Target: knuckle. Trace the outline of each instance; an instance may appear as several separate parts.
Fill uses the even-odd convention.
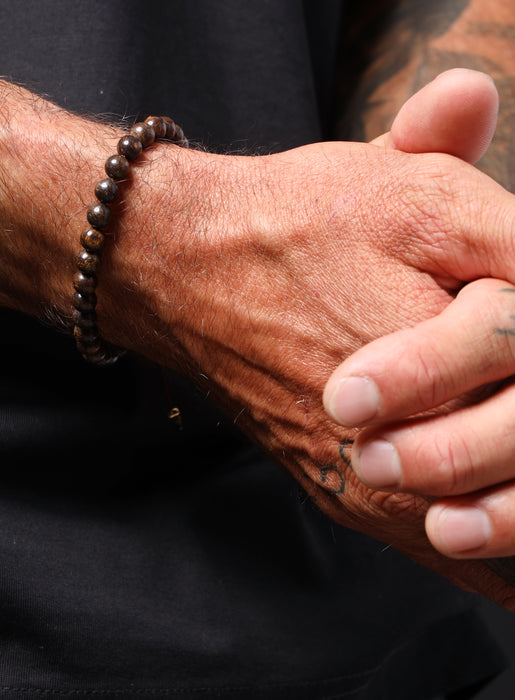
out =
[[[397,184],[397,210],[391,214],[396,217],[397,224],[396,235],[402,239],[399,245],[409,263],[419,266],[423,259],[426,269],[429,262],[435,272],[447,271],[450,266],[456,269],[466,252],[465,260],[477,260],[483,252],[482,236],[477,234],[485,217],[491,221],[494,204],[485,192],[484,176],[476,172],[472,166],[446,154],[417,154],[405,163],[405,178]]]
[[[396,188],[396,210],[392,213],[396,218],[399,235],[405,238],[405,242],[407,246],[415,232],[420,243],[424,243],[430,247],[437,246],[450,232],[451,226],[449,214],[455,197],[456,184],[452,172],[455,165],[454,160],[447,156],[438,154],[424,155],[419,154],[408,159],[404,165],[403,177],[399,178]]]
[[[420,411],[440,404],[450,379],[450,374],[445,355],[436,348],[432,347],[430,338],[421,338],[415,347],[406,347],[406,362],[412,364],[413,368],[412,380],[411,384],[415,393],[415,403]]]
[[[434,467],[432,471],[432,487],[436,496],[450,496],[466,493],[474,489],[474,480],[475,474],[473,457],[468,444],[464,437],[458,433],[454,433],[449,440],[442,440],[435,436],[433,442]]]

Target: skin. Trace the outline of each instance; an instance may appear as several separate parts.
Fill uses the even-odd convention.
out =
[[[515,100],[515,8],[510,0],[436,0],[428,4],[415,0],[377,0],[366,14],[358,6],[348,21],[348,34],[342,43],[346,48],[342,56],[342,73],[338,80],[337,119],[337,136],[347,140],[370,141],[389,130],[399,109],[415,93],[444,71],[458,67],[484,72],[492,77],[499,93],[501,106],[496,132],[491,145],[480,161],[479,167],[510,191],[515,191],[515,168],[512,156],[515,150],[513,123]],[[419,141],[414,150],[419,150],[423,143]]]
[[[342,424],[364,426],[349,457],[363,482],[391,493],[420,493],[433,502],[426,519],[426,531],[435,548],[450,557],[462,559],[485,557],[489,565],[515,584],[515,560],[503,558],[515,553],[513,510],[515,498],[512,463],[514,450],[510,418],[512,396],[509,384],[513,343],[512,286],[500,280],[478,280],[464,287],[447,311],[429,323],[371,345],[351,358],[331,376],[325,391],[326,410]],[[369,132],[381,125],[398,105],[399,94],[420,84],[418,79],[453,63],[487,71],[493,76],[501,98],[497,131],[490,147],[479,161],[479,166],[507,188],[514,191],[513,136],[515,10],[510,2],[493,2],[487,7],[479,1],[433,4],[440,18],[421,42],[421,27],[411,3],[395,3],[395,12],[404,18],[404,36],[419,46],[407,57],[403,42],[388,44],[387,31],[375,44],[362,75],[361,126]],[[350,396],[340,382],[351,376],[368,377],[368,392],[377,378],[379,409],[376,416],[351,420],[337,394]],[[398,139],[397,146],[414,152],[424,146],[424,139],[417,141],[415,121],[410,118],[412,128],[407,139]],[[392,46],[389,78],[377,81],[381,56],[387,46]],[[423,413],[448,412],[448,406],[463,406],[449,415],[432,418],[412,418]],[[454,154],[473,163],[477,156],[462,150],[459,141],[465,130],[456,142]],[[411,102],[402,110],[416,113]],[[409,422],[399,423],[399,419],[411,417]],[[387,468],[395,463],[396,474]]]
[[[114,236],[103,259],[98,290],[99,329],[106,340],[183,372],[219,402],[238,425],[293,475],[323,511],[340,523],[379,538],[460,585],[480,592],[513,609],[513,588],[480,561],[453,561],[434,550],[423,530],[428,501],[421,496],[384,494],[364,487],[349,465],[348,451],[357,432],[336,426],[323,410],[322,397],[324,382],[341,358],[386,333],[430,319],[448,307],[459,279],[495,272],[508,279],[515,276],[509,257],[515,198],[488,177],[456,157],[438,154],[407,154],[386,146],[386,141],[378,144],[344,143],[316,144],[271,156],[249,157],[216,155],[160,145],[147,150],[116,208]],[[0,218],[4,235],[0,238],[0,299],[4,305],[70,326],[73,261],[93,188],[107,154],[114,152],[119,131],[67,113],[21,89],[3,83],[0,143]],[[479,106],[485,90],[492,96],[491,82],[483,76],[476,96]],[[491,268],[485,270],[481,250],[488,251]],[[432,100],[427,92],[421,105],[425,110]],[[433,132],[439,136],[441,124],[433,123]],[[441,280],[453,281],[448,289]]]

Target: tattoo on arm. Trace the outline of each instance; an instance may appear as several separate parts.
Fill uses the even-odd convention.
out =
[[[337,74],[336,120],[335,124],[336,136],[341,139],[364,141],[371,139],[388,129],[393,116],[406,97],[417,89],[417,85],[424,81],[420,73],[425,67],[427,52],[426,48],[431,41],[445,34],[467,7],[470,0],[437,0],[433,2],[420,2],[412,0],[381,0],[375,3],[372,12],[364,12],[362,6],[350,12],[342,38]],[[370,121],[383,123],[383,127],[376,133],[371,134],[368,127]],[[378,94],[378,89],[392,81],[392,90],[387,91],[388,98]],[[399,95],[395,96],[395,86],[400,86]],[[408,70],[408,74],[404,79],[403,72]],[[395,101],[390,100],[393,93]]]
[[[444,70],[457,67],[470,68],[488,73],[495,81],[500,97],[500,109],[497,130],[491,146],[477,166],[509,190],[515,191],[515,65],[512,59],[515,36],[515,5],[499,0],[439,0],[430,3],[417,0],[380,0],[373,3],[373,10],[366,12],[360,7],[351,11],[343,33],[336,82],[335,117],[332,137],[366,142],[388,130],[397,111],[408,97]]]

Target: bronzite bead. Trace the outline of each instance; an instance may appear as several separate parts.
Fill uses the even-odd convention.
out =
[[[141,141],[135,136],[128,134],[119,140],[117,148],[119,154],[125,157],[130,161],[136,160],[141,153],[143,147]]]
[[[110,224],[112,217],[112,211],[107,205],[101,202],[97,202],[90,207],[87,212],[87,218],[89,223],[96,228],[104,228]]]
[[[128,177],[130,170],[130,164],[125,156],[118,154],[108,158],[105,164],[105,173],[111,178],[115,180],[120,180],[125,179]]]
[[[181,129],[171,118],[151,116],[143,122],[138,122],[117,143],[117,153],[105,160],[104,169],[107,176],[96,183],[95,190],[96,203],[90,206],[87,212],[87,217],[90,227],[82,232],[80,239],[82,247],[76,258],[77,271],[73,280],[74,293],[72,300],[72,309],[73,332],[78,350],[88,362],[105,365],[113,363],[123,353],[120,349],[102,340],[97,326],[96,305],[97,272],[106,232],[99,230],[108,227],[112,219],[112,211],[109,206],[118,199],[120,192],[118,181],[128,179],[131,162],[136,160],[144,148],[148,147],[157,139],[166,138],[186,148],[188,144]]]
[[[72,299],[72,302],[75,308],[83,313],[90,313],[95,310],[96,304],[97,299],[95,293],[86,294],[78,292],[75,292]]]
[[[145,121],[145,123],[152,127],[154,131],[155,139],[165,138],[166,134],[166,125],[162,117],[149,116]]]
[[[74,275],[73,285],[75,290],[81,293],[90,293],[94,292],[97,286],[97,277],[94,275],[86,275],[80,271]]]
[[[155,140],[155,133],[153,127],[147,123],[143,122],[139,122],[133,126],[130,133],[138,139],[142,145],[143,148],[145,148],[152,144]]]
[[[84,329],[77,325],[75,325],[73,330],[73,334],[77,342],[79,342],[85,345],[94,343],[98,342],[99,338],[98,333],[96,326],[94,328]]]
[[[112,178],[106,178],[101,180],[96,184],[95,191],[95,195],[99,201],[105,204],[113,203],[118,197],[120,192],[118,184]]]
[[[188,146],[188,142],[180,126],[174,122],[175,121],[168,117],[163,117],[166,127],[166,138],[170,140],[175,142],[177,145],[186,147]]]
[[[84,342],[80,340],[76,340],[78,350],[85,358],[89,359],[90,356],[96,356],[102,353],[102,347],[101,342],[98,336],[95,341],[91,342]]]
[[[80,271],[87,275],[90,274],[95,274],[97,271],[99,263],[99,258],[96,254],[83,250],[78,253],[77,259],[77,266]]]
[[[72,318],[74,325],[84,330],[92,330],[97,328],[97,317],[95,311],[89,312],[82,312],[79,310],[74,308],[72,314]]]
[[[167,117],[162,117],[166,128],[166,132],[165,137],[170,140],[174,140],[176,132],[177,126],[175,122],[171,118]]]
[[[105,237],[103,233],[95,228],[91,227],[82,233],[80,240],[83,247],[88,251],[94,253],[100,252],[103,246],[105,239]]]

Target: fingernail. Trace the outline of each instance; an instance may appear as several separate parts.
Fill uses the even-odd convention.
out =
[[[443,550],[452,553],[461,553],[478,549],[487,545],[492,535],[492,526],[487,513],[477,507],[455,507],[435,506],[431,515],[434,520],[434,536]],[[439,508],[440,512],[433,512]]]
[[[400,483],[402,474],[399,456],[394,446],[388,441],[382,439],[378,439],[364,445],[358,452],[357,457],[353,462],[353,466],[358,478],[371,487],[379,489],[395,489]]]
[[[380,394],[375,382],[365,377],[348,377],[341,380],[331,394],[328,404],[328,409],[334,420],[342,425],[349,427],[359,426],[369,421],[378,414],[380,403]]]

